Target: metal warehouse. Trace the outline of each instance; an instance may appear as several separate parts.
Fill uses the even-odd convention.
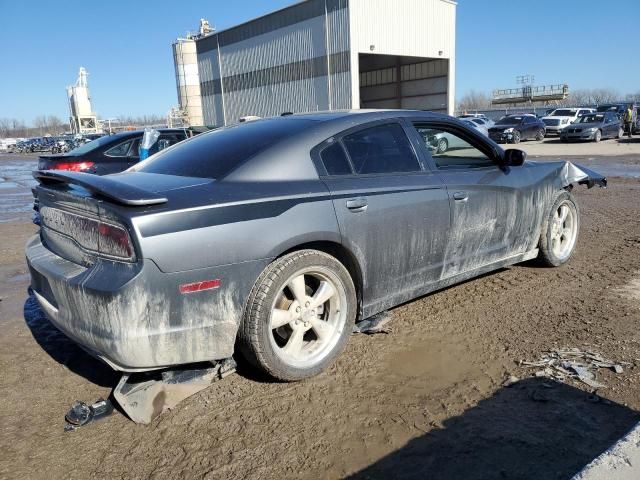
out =
[[[307,0],[245,23],[196,40],[204,123],[216,126],[236,123],[244,116],[272,116],[287,112],[303,112],[325,110],[369,108],[408,108],[452,113],[454,106],[455,66],[455,30],[456,2],[449,0]]]

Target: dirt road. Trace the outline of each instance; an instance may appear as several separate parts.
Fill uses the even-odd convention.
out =
[[[345,353],[327,373],[296,385],[273,383],[245,369],[191,398],[147,427],[135,425],[119,414],[76,433],[62,433],[63,415],[75,399],[90,401],[108,393],[117,376],[57,333],[39,314],[25,293],[29,278],[22,260],[22,246],[36,228],[24,222],[0,224],[0,317],[3,329],[0,339],[0,478],[258,478],[427,478],[569,478],[640,419],[640,180],[615,178],[608,189],[576,190],[582,213],[582,229],[577,252],[569,265],[558,269],[539,268],[532,264],[519,265],[448,289],[394,309],[389,334],[353,336]],[[597,379],[608,386],[594,394],[583,384],[563,385],[532,377],[534,370],[517,366],[520,359],[533,360],[552,347],[587,347],[613,359],[631,363],[621,374],[600,370]],[[524,379],[509,388],[500,386],[509,374]]]

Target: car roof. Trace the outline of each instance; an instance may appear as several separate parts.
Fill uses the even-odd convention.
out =
[[[254,125],[267,121],[285,122],[306,121],[310,124],[303,130],[260,153],[256,154],[251,160],[238,167],[225,178],[232,180],[250,181],[281,180],[281,173],[277,174],[273,173],[286,171],[289,180],[313,178],[317,173],[312,164],[305,166],[302,162],[292,164],[289,160],[296,157],[301,158],[309,155],[309,149],[319,145],[323,142],[352,128],[363,127],[370,123],[403,118],[461,123],[459,119],[439,113],[415,110],[345,110],[325,112],[302,113],[278,117],[266,118],[249,122]]]

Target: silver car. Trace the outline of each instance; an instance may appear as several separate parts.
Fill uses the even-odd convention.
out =
[[[508,265],[533,259],[551,267],[567,263],[575,250],[580,224],[579,210],[570,189],[571,184],[606,185],[604,177],[567,162],[528,163],[522,150],[506,150],[461,122],[444,115],[414,111],[361,111],[307,114],[259,120],[206,133],[167,148],[125,172],[106,176],[60,171],[35,171],[42,229],[25,246],[32,288],[41,309],[62,332],[117,370],[133,372],[226,359],[237,353],[274,378],[290,381],[310,377],[326,369],[344,349],[356,322],[425,294]],[[443,134],[456,139],[457,148],[439,152],[429,141]]]

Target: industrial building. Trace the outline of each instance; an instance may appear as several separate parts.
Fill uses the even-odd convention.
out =
[[[404,108],[453,113],[455,92],[455,42],[456,2],[449,0],[307,0],[231,28],[195,39],[204,125],[217,126],[232,124],[247,116],[272,116],[287,112],[304,112],[324,110],[370,108]]]

